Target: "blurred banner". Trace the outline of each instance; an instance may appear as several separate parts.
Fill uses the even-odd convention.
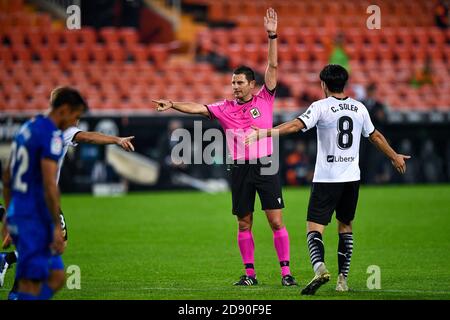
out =
[[[114,116],[90,116],[82,119],[79,126],[84,131],[98,131],[106,134],[124,136],[136,136],[134,143],[137,153],[126,153],[118,148],[84,144],[70,149],[66,157],[61,176],[60,184],[62,192],[93,192],[93,185],[125,183],[128,190],[149,190],[196,189],[208,192],[227,191],[227,182],[230,178],[225,159],[227,152],[218,152],[224,156],[214,160],[214,164],[175,164],[171,157],[172,149],[178,142],[171,139],[172,132],[181,128],[187,129],[192,135],[188,157],[194,160],[194,154],[201,154],[211,142],[203,138],[203,133],[210,128],[220,129],[218,123],[200,117],[182,116]],[[393,116],[388,123],[378,124],[377,128],[385,135],[397,152],[410,155],[412,159],[407,162],[408,169],[406,174],[402,176],[394,171],[389,161],[366,139],[362,139],[360,158],[361,178],[364,184],[412,183],[444,183],[450,181],[450,120],[444,113],[439,117],[431,115],[408,115]],[[280,141],[280,174],[285,185],[309,185],[313,175],[316,153],[316,134],[314,129],[309,132],[283,137]],[[10,116],[0,116],[0,158],[4,164],[9,154],[10,141],[25,118]],[[275,124],[295,117],[298,114],[278,114],[274,120]],[[202,121],[201,132],[194,131],[194,120]],[[223,151],[226,148],[223,140]]]

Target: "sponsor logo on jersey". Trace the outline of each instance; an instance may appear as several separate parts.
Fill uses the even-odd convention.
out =
[[[353,162],[355,159],[355,157],[346,157],[331,155],[327,155],[327,162],[330,163],[340,163],[345,162],[343,163],[349,162]]]
[[[261,115],[258,109],[256,108],[252,108],[250,111],[251,114],[253,118],[257,118],[261,116]]]
[[[302,118],[310,119],[311,110],[309,108],[307,111],[300,116]]]

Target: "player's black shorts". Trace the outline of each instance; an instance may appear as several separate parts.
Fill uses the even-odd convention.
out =
[[[68,239],[67,225],[65,219],[64,215],[61,209],[60,210],[60,215],[61,227],[63,234],[64,240],[67,241]]]
[[[336,211],[336,217],[339,221],[348,225],[354,218],[358,200],[360,181],[354,181],[352,182],[330,183],[313,183],[308,207],[307,221],[314,222],[323,225],[327,225],[331,220],[333,212]]]
[[[231,185],[233,209],[232,208],[232,213],[240,217],[243,217],[247,214],[254,211],[254,206],[256,191],[258,194],[261,202],[262,210],[280,209],[284,207],[280,179],[278,173],[271,175],[261,175],[261,168],[270,166],[272,164],[263,164],[259,161],[255,164],[232,164],[231,167],[232,179]]]

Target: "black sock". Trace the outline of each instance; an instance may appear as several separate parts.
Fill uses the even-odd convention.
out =
[[[1,203],[0,204],[0,223],[3,219],[3,217],[5,213],[5,209]]]
[[[18,281],[19,280],[15,279],[14,282],[13,286],[10,292],[15,293],[19,292],[18,291],[18,286],[19,288]]]
[[[14,251],[7,253],[7,254],[5,258],[6,263],[11,266],[13,264],[17,262],[17,257],[15,251]]]
[[[352,255],[353,245],[353,235],[350,231],[350,233],[340,233],[339,235],[338,254],[338,264],[339,274],[341,273],[346,277],[348,276],[350,265]]]
[[[322,262],[324,262],[324,246],[321,233],[316,231],[312,231],[308,233],[307,238],[308,245],[310,256],[312,266],[315,267],[317,263]]]

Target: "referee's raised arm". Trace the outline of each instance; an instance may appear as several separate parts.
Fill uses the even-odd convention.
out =
[[[277,32],[277,14],[273,8],[269,8],[264,19],[264,25],[269,38],[268,56],[268,63],[265,74],[265,84],[268,90],[273,90],[276,88],[277,82],[277,69],[278,65],[277,52]]]

